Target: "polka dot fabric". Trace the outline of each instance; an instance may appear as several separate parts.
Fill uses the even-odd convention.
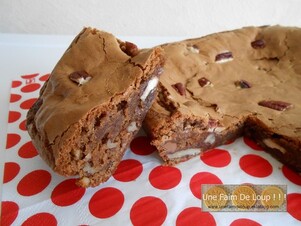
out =
[[[209,226],[220,225],[277,225],[282,221],[289,225],[301,225],[301,176],[280,163],[247,138],[241,138],[205,153],[201,156],[175,166],[167,166],[163,165],[154,148],[150,145],[150,141],[141,130],[131,144],[113,176],[105,183],[97,187],[85,189],[75,186],[75,178],[64,178],[56,174],[41,160],[26,131],[26,113],[37,98],[39,90],[48,77],[48,73],[34,73],[21,76],[12,83],[8,116],[7,140],[5,154],[1,226],[16,225],[136,225],[205,225]],[[288,192],[287,201],[287,212],[279,213],[233,213],[203,212],[201,204],[201,185],[206,183],[225,184],[286,184]]]

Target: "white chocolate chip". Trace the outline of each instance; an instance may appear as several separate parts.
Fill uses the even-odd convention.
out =
[[[86,177],[82,177],[84,178],[80,179],[80,181],[79,181],[82,186],[87,187],[88,187],[90,183],[90,179]]]
[[[193,46],[187,46],[187,50],[193,53],[199,53],[199,49]]]
[[[215,62],[220,64],[228,62],[233,60],[233,58],[224,58],[226,59],[222,59],[218,61]]]
[[[91,159],[91,153],[89,153],[85,156],[84,160],[87,161]]]
[[[158,77],[155,77],[151,79],[148,83],[146,88],[140,98],[143,101],[145,101],[147,97],[151,92],[151,91],[155,89],[159,81]]]
[[[263,142],[264,144],[273,149],[276,149],[280,151],[281,153],[285,154],[286,152],[286,150],[278,144],[273,141],[270,139],[264,139]]]
[[[225,130],[225,127],[216,127],[214,131],[215,132],[219,133]]]
[[[117,143],[112,142],[110,139],[106,142],[108,143],[106,144],[108,149],[116,148],[117,147]]]
[[[225,127],[211,127],[213,128],[209,128],[208,131],[209,132],[215,132],[219,133],[223,131],[224,129],[225,131]]]
[[[217,128],[213,127],[211,129],[210,127],[207,131],[211,133],[211,132],[215,132],[213,131]]]
[[[215,137],[214,133],[212,133],[208,135],[204,142],[205,143],[213,144],[215,141]]]
[[[127,128],[128,133],[129,132],[133,132],[137,130],[138,128],[136,124],[136,122],[131,122]]]
[[[80,158],[81,151],[78,149],[73,149],[71,152],[73,156],[74,156],[76,160],[79,160]]]
[[[215,62],[221,64],[221,63],[225,63],[233,60],[233,57],[232,52],[228,51],[225,51],[221,53],[216,56]]]
[[[94,168],[92,167],[91,166],[88,162],[87,162],[84,167],[83,170],[85,172],[89,174],[94,174],[96,172]]]
[[[84,78],[82,77],[78,79],[78,82],[79,86],[84,84],[88,82],[91,78],[92,77],[88,77]]]
[[[195,156],[199,154],[200,154],[201,150],[200,148],[193,148],[189,149],[178,151],[174,153],[170,154],[167,154],[167,156],[169,159],[173,159],[180,158],[186,156]]]
[[[171,100],[174,100],[175,99],[172,95],[168,95],[167,98]]]

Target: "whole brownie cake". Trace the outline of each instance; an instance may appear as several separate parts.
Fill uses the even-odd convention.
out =
[[[160,155],[167,164],[173,164],[183,161],[200,154],[204,151],[226,143],[242,135],[248,136],[281,161],[301,173],[301,32],[300,28],[273,26],[264,26],[262,27],[249,27],[227,32],[219,33],[200,38],[161,45],[166,54],[166,61],[163,73],[160,78],[158,95],[146,117],[145,127],[152,139],[152,143],[158,150]]]
[[[131,140],[141,126],[143,120],[155,97],[157,85],[162,68],[164,59],[160,48],[139,51],[135,44],[128,42],[123,42],[117,39],[111,34],[91,28],[84,28],[82,32],[76,37],[55,67],[48,80],[41,89],[39,98],[29,111],[27,117],[27,129],[40,155],[54,171],[65,176],[78,176],[78,185],[85,187],[95,186],[107,180],[115,170]]]

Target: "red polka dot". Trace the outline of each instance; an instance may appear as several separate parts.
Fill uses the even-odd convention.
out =
[[[1,225],[12,225],[12,224],[18,215],[19,210],[19,206],[14,202],[10,201],[2,201],[1,206],[2,210],[1,219]]]
[[[18,144],[21,139],[21,137],[17,134],[12,133],[8,133],[7,136],[6,150],[7,149],[14,147],[17,143]]]
[[[152,153],[156,150],[155,147],[150,144],[150,140],[151,141],[148,137],[142,136],[141,136],[133,139],[130,145],[131,151],[138,155],[148,155]]]
[[[222,184],[222,182],[219,177],[218,177],[214,174],[207,172],[201,172],[196,174],[191,178],[190,183],[190,189],[193,194],[196,198],[201,199],[201,193],[202,195],[201,186],[203,184]]]
[[[17,163],[13,162],[6,162],[4,166],[4,174],[3,183],[7,183],[14,179],[18,174],[20,170],[20,166]]]
[[[230,225],[231,226],[239,226],[243,225],[252,226],[261,226],[261,224],[260,224],[255,221],[245,218],[239,218],[241,219],[237,219],[233,221]]]
[[[89,210],[93,216],[97,217],[98,218],[108,218],[113,216],[114,215],[120,210],[124,203],[124,197],[123,193],[119,190],[115,188],[111,187],[101,189],[94,194],[89,202]]]
[[[52,202],[56,205],[59,206],[68,206],[72,205],[81,199],[85,193],[85,188],[80,187],[75,184],[76,179],[69,179],[62,182],[56,186],[52,192],[51,197]]]
[[[167,190],[175,187],[180,183],[182,175],[180,170],[174,167],[168,166],[157,166],[151,171],[149,176],[149,180],[153,187],[157,188],[158,189]]]
[[[24,120],[20,123],[19,127],[21,130],[26,131],[27,130],[26,125],[26,120]]]
[[[297,193],[292,193],[287,195],[287,210],[290,215],[296,219],[300,221],[301,221],[301,210],[300,206],[301,200],[301,194]]]
[[[248,174],[255,177],[260,177],[260,178],[269,176],[272,173],[273,169],[271,164],[265,159],[257,155],[249,154],[248,155],[244,155],[244,156],[240,158],[239,164],[241,169]]]
[[[21,91],[25,93],[31,92],[35,91],[39,89],[41,85],[37,83],[33,83],[29,84],[21,88]]]
[[[21,103],[20,108],[21,106],[21,109],[27,110],[31,108],[32,105],[36,102],[37,98],[30,98],[32,99],[25,100],[25,101]]]
[[[213,149],[209,151],[207,151],[200,156],[200,159],[206,164],[213,167],[224,167],[228,165],[231,161],[231,157],[228,151],[220,149]]]
[[[51,213],[41,212],[43,213],[38,213],[30,217],[26,220],[23,222],[22,226],[42,226],[40,225],[47,226],[56,226],[58,223],[54,215],[50,214]]]
[[[23,158],[32,158],[38,155],[38,153],[36,149],[33,145],[31,141],[30,141],[26,143],[21,147],[20,148],[18,152],[19,156]]]
[[[253,141],[247,137],[243,137],[243,139],[244,143],[252,149],[258,151],[263,151],[263,148],[261,147]]]
[[[287,179],[293,183],[294,183],[301,186],[301,175],[297,173],[285,166],[282,167],[282,172]]]
[[[20,76],[24,79],[32,79],[39,75],[39,73],[33,73],[35,74],[30,74]]]
[[[51,175],[48,171],[44,170],[37,170],[33,171],[24,176],[20,181],[17,186],[18,193],[21,195],[26,196],[30,196],[35,195],[43,191],[49,184],[51,180]]]
[[[202,209],[198,207],[191,207],[184,209],[178,216],[176,220],[176,225],[179,226],[185,226],[189,225],[198,226],[215,226],[216,224],[214,217],[208,212],[202,212]]]
[[[18,101],[23,97],[21,95],[17,94],[11,94],[10,97],[10,103],[13,103]]]
[[[15,111],[9,111],[8,122],[8,123],[12,123],[18,120],[19,118],[20,120],[21,114],[22,113]]]
[[[165,203],[160,199],[156,197],[148,196],[147,197],[143,197],[136,201],[132,207],[131,206],[130,214],[130,218],[133,225],[137,226],[141,226],[148,225],[157,226],[162,225],[166,218],[167,214],[167,208]]]
[[[138,161],[134,159],[128,159],[120,162],[113,176],[116,180],[123,182],[127,182],[132,181],[139,177],[143,170],[143,168],[142,164]]]
[[[41,81],[47,81],[50,75],[51,74],[46,74],[42,76],[38,79]]]
[[[12,84],[12,88],[14,88],[18,87],[22,85],[22,82],[17,80],[15,81],[13,81]]]

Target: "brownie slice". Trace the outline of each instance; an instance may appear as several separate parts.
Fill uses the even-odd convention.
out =
[[[226,143],[231,140],[243,135],[248,136],[281,161],[301,173],[301,58],[301,29],[292,27],[270,26],[263,27],[249,27],[215,34],[200,38],[181,41],[162,45],[166,55],[165,71],[160,78],[158,95],[145,120],[145,127],[152,139],[152,143],[158,150],[160,155],[167,164],[174,164],[198,155],[207,150]]]
[[[133,136],[138,132],[146,113],[150,107],[156,94],[156,88],[163,65],[163,53],[161,48],[155,48],[151,50],[143,50],[139,51],[133,43],[120,41],[111,34],[91,28],[84,28],[82,32],[76,37],[57,64],[51,74],[48,80],[41,89],[39,98],[29,111],[27,117],[27,128],[35,146],[43,160],[56,172],[64,176],[78,176],[78,185],[85,187],[96,186],[107,180],[114,172]]]

